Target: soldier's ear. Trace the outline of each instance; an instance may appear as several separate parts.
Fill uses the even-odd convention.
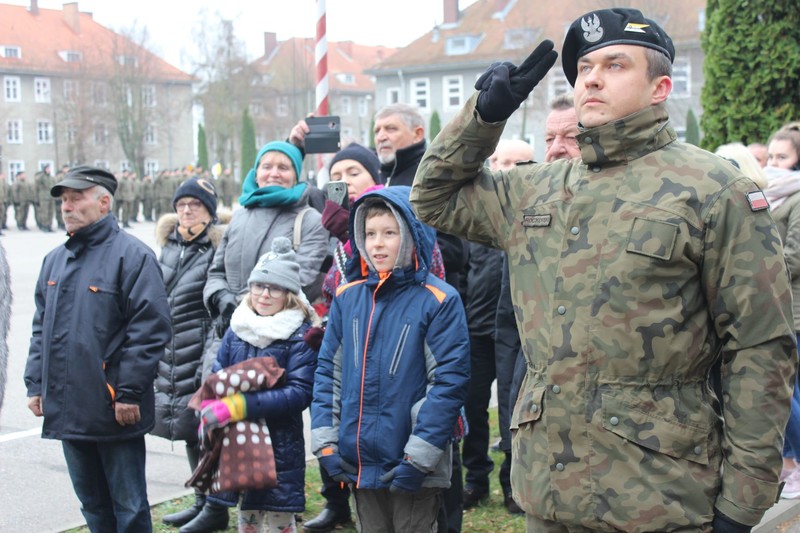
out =
[[[653,90],[651,98],[651,105],[659,104],[667,99],[672,89],[672,81],[670,77],[666,76],[659,76],[653,80],[652,84]]]

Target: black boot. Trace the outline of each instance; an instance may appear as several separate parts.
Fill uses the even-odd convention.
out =
[[[229,520],[227,507],[207,501],[197,516],[179,529],[179,533],[211,533],[217,531],[225,531],[228,527]]]
[[[325,507],[316,517],[304,523],[303,528],[305,532],[314,533],[326,533],[332,531],[337,525],[350,523],[350,514],[349,509],[339,511]]]
[[[206,497],[204,493],[195,489],[195,501],[193,505],[187,509],[166,515],[162,519],[164,524],[174,527],[179,527],[184,525],[191,521],[200,513],[204,506],[206,501]],[[187,457],[192,473],[197,468],[200,452],[198,443],[190,444],[187,443],[186,447]]]

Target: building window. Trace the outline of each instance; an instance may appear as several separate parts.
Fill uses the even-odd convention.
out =
[[[276,115],[282,117],[288,116],[289,107],[288,96],[278,96],[276,102]]]
[[[61,57],[63,61],[68,62],[81,62],[82,58],[81,52],[77,51],[69,50],[65,50],[67,51],[62,51],[58,52],[59,56]]]
[[[506,29],[504,35],[504,42],[503,47],[506,49],[530,49],[535,39],[535,31],[531,28],[517,28],[513,29]]]
[[[110,170],[110,166],[108,161],[99,159],[94,161],[94,166],[98,168],[101,168],[106,170]]]
[[[156,106],[156,91],[155,86],[151,85],[144,85],[142,88],[142,106],[151,108]]]
[[[463,103],[463,76],[447,76],[443,78],[443,91],[444,99],[443,106],[446,111],[457,109],[461,107]]]
[[[158,160],[147,159],[149,160],[145,160],[144,169],[145,175],[155,176],[158,172],[159,168]]]
[[[64,80],[63,85],[63,96],[66,101],[73,101],[78,95],[78,85],[76,81],[72,80]]]
[[[99,124],[94,126],[94,133],[93,135],[95,145],[104,145],[108,144],[109,136],[106,126],[102,124]]]
[[[2,57],[9,58],[13,58],[17,59],[21,58],[21,48],[16,46],[3,46],[0,50],[2,53]]]
[[[350,85],[355,84],[355,76],[351,73],[337,73],[336,76],[337,80],[341,83]]]
[[[73,123],[69,123],[67,126],[67,143],[73,144],[77,141],[78,131],[77,126]]]
[[[548,99],[552,100],[557,97],[570,92],[571,89],[567,80],[561,67],[557,67],[552,69],[549,75],[548,92]]]
[[[132,166],[129,160],[124,160],[120,162],[120,167],[121,171],[130,171],[132,170]]]
[[[352,128],[342,128],[341,134],[342,138],[346,139],[350,139],[353,138],[353,133]]]
[[[43,171],[48,165],[51,169],[51,175],[53,172],[54,166],[54,162],[50,160],[39,160],[38,163],[38,170]]]
[[[40,144],[50,144],[53,142],[52,135],[52,126],[50,120],[43,120],[41,119],[37,121],[37,142]]]
[[[369,111],[368,108],[368,103],[367,98],[362,96],[363,97],[358,97],[357,103],[358,109],[358,115],[361,117],[366,117]]]
[[[138,63],[136,56],[117,55],[117,61],[120,65],[125,66],[136,67]]]
[[[21,144],[23,141],[23,130],[22,121],[18,119],[13,120],[7,120],[7,135],[6,139],[9,144]]]
[[[387,89],[387,104],[394,104],[399,103],[400,99],[400,89],[395,87]]]
[[[263,106],[261,102],[250,102],[249,105],[250,115],[253,117],[257,117],[263,115],[264,111],[263,110]]]
[[[157,138],[156,127],[152,124],[147,124],[144,134],[144,140],[145,144],[148,144],[152,145],[157,144]]]
[[[671,95],[673,97],[689,97],[691,94],[691,66],[689,61],[684,58],[679,58],[674,60],[672,77],[673,87]]]
[[[8,166],[9,174],[12,184],[16,179],[16,175],[20,172],[24,172],[25,168],[25,163],[21,160],[10,160]]]
[[[349,96],[342,96],[340,99],[340,104],[341,108],[340,115],[348,115],[352,114],[352,110],[351,99]]]
[[[108,104],[108,87],[106,83],[102,82],[93,82],[91,86],[92,96],[92,102],[96,105],[103,106]]]
[[[21,95],[20,78],[15,76],[4,76],[4,93],[6,102],[21,102]]]
[[[429,111],[430,87],[430,80],[427,78],[410,79],[411,93],[411,102],[419,107],[420,111],[425,112]]]
[[[51,100],[51,86],[49,78],[34,78],[34,85],[35,101],[41,103],[49,103]]]
[[[446,55],[463,55],[471,53],[480,41],[479,37],[475,36],[455,36],[447,38],[445,45],[445,51]]]

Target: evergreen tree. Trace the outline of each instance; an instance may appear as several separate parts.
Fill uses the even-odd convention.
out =
[[[203,168],[207,170],[209,169],[208,152],[205,128],[200,123],[198,130],[197,139],[198,149],[198,155],[197,164]]]
[[[701,39],[705,54],[704,70],[705,80],[701,98],[704,111],[701,121],[704,147],[712,150],[724,143],[738,141],[748,144],[752,142],[765,142],[772,132],[788,121],[800,119],[800,3],[769,0],[707,0],[707,24]]]
[[[258,152],[255,139],[255,127],[252,118],[249,114],[249,110],[245,107],[242,117],[241,140],[241,169],[245,172],[252,167]]]
[[[695,114],[691,108],[687,111],[685,141],[696,146],[700,146],[701,135],[700,133],[699,124]]]
[[[442,128],[441,125],[441,121],[438,113],[435,109],[431,115],[429,131],[428,134],[431,141],[438,135]]]
[[[376,150],[374,133],[375,129],[375,122],[374,117],[371,121],[370,125],[369,136],[369,146],[374,152],[375,148]]]

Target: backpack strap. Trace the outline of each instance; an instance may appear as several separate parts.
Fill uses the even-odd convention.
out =
[[[298,213],[295,219],[293,231],[292,247],[295,252],[297,252],[301,243],[302,231],[302,224],[305,214],[314,208],[307,206]]]

